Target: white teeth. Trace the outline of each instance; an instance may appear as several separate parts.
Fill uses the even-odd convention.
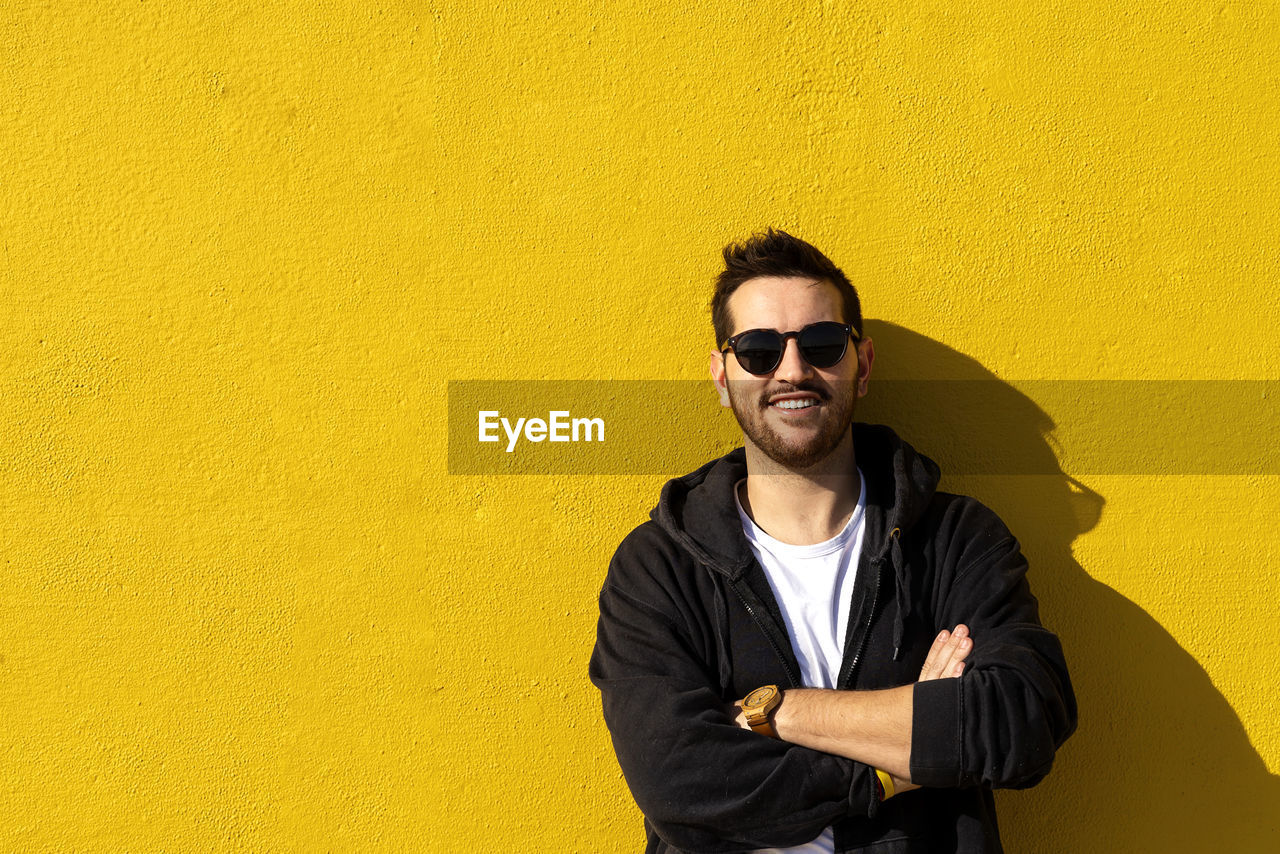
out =
[[[817,401],[813,399],[790,399],[776,402],[774,405],[780,408],[792,410],[805,408],[816,405]]]

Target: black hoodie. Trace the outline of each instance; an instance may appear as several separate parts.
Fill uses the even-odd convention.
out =
[[[742,530],[732,491],[747,472],[742,448],[666,485],[650,519],[625,537],[610,565],[600,597],[600,615],[589,675],[602,694],[604,715],[623,773],[645,818],[649,852],[738,852],[802,844],[834,824],[836,852],[1000,852],[992,787],[1031,787],[1048,772],[1056,749],[1076,728],[1076,706],[1059,641],[1040,622],[1018,543],[995,514],[974,499],[936,491],[939,468],[883,426],[854,424],[855,453],[867,486],[866,526],[837,688],[867,690],[914,683],[936,633],[964,622],[975,640],[963,676],[915,684],[910,778],[924,787],[879,803],[873,770],[862,763],[778,741],[735,726],[727,706],[760,685],[801,686],[798,666],[775,598]]]

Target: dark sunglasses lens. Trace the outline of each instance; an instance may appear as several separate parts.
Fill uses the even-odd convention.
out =
[[[810,365],[817,368],[829,368],[840,362],[846,351],[848,336],[843,326],[836,323],[819,323],[804,329],[799,336],[798,341],[803,356]]]
[[[758,375],[766,374],[775,369],[780,361],[783,348],[781,336],[775,332],[762,330],[744,334],[738,339],[734,349],[735,356],[742,368],[750,373]]]

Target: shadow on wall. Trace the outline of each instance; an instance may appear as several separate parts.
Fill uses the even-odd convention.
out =
[[[1152,618],[1131,601],[1093,579],[1073,560],[1072,541],[1098,523],[1105,500],[1062,472],[1046,436],[1055,424],[1033,400],[1001,381],[975,361],[932,340],[893,324],[868,320],[866,331],[875,341],[877,357],[870,394],[860,405],[858,419],[889,424],[913,445],[938,461],[944,473],[942,488],[971,494],[997,511],[1020,540],[1031,564],[1030,582],[1041,604],[1041,617],[1062,639],[1079,703],[1079,729],[1058,753],[1053,772],[1037,788],[998,794],[1002,835],[1008,851],[1065,852],[1104,851],[1280,851],[1280,777],[1272,776],[1251,743],[1239,719],[1200,665]],[[937,384],[894,382],[876,386],[875,379],[981,380],[990,409],[978,420],[955,419],[946,401],[917,396]],[[1037,464],[1022,469],[1045,473],[995,477],[947,477],[947,471],[988,472],[984,462],[1009,456]]]

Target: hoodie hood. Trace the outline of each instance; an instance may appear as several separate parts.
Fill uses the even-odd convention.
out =
[[[907,569],[900,542],[924,513],[935,492],[940,475],[938,464],[916,451],[887,426],[856,423],[852,426],[856,461],[865,478],[867,492],[866,525],[863,544],[864,554],[874,562],[890,562],[894,569],[897,610],[894,635],[895,658],[900,650],[905,621],[911,610]],[[691,473],[666,483],[650,517],[699,562],[735,582],[755,560],[738,517],[733,492],[736,484],[747,476],[745,449],[738,448]]]

